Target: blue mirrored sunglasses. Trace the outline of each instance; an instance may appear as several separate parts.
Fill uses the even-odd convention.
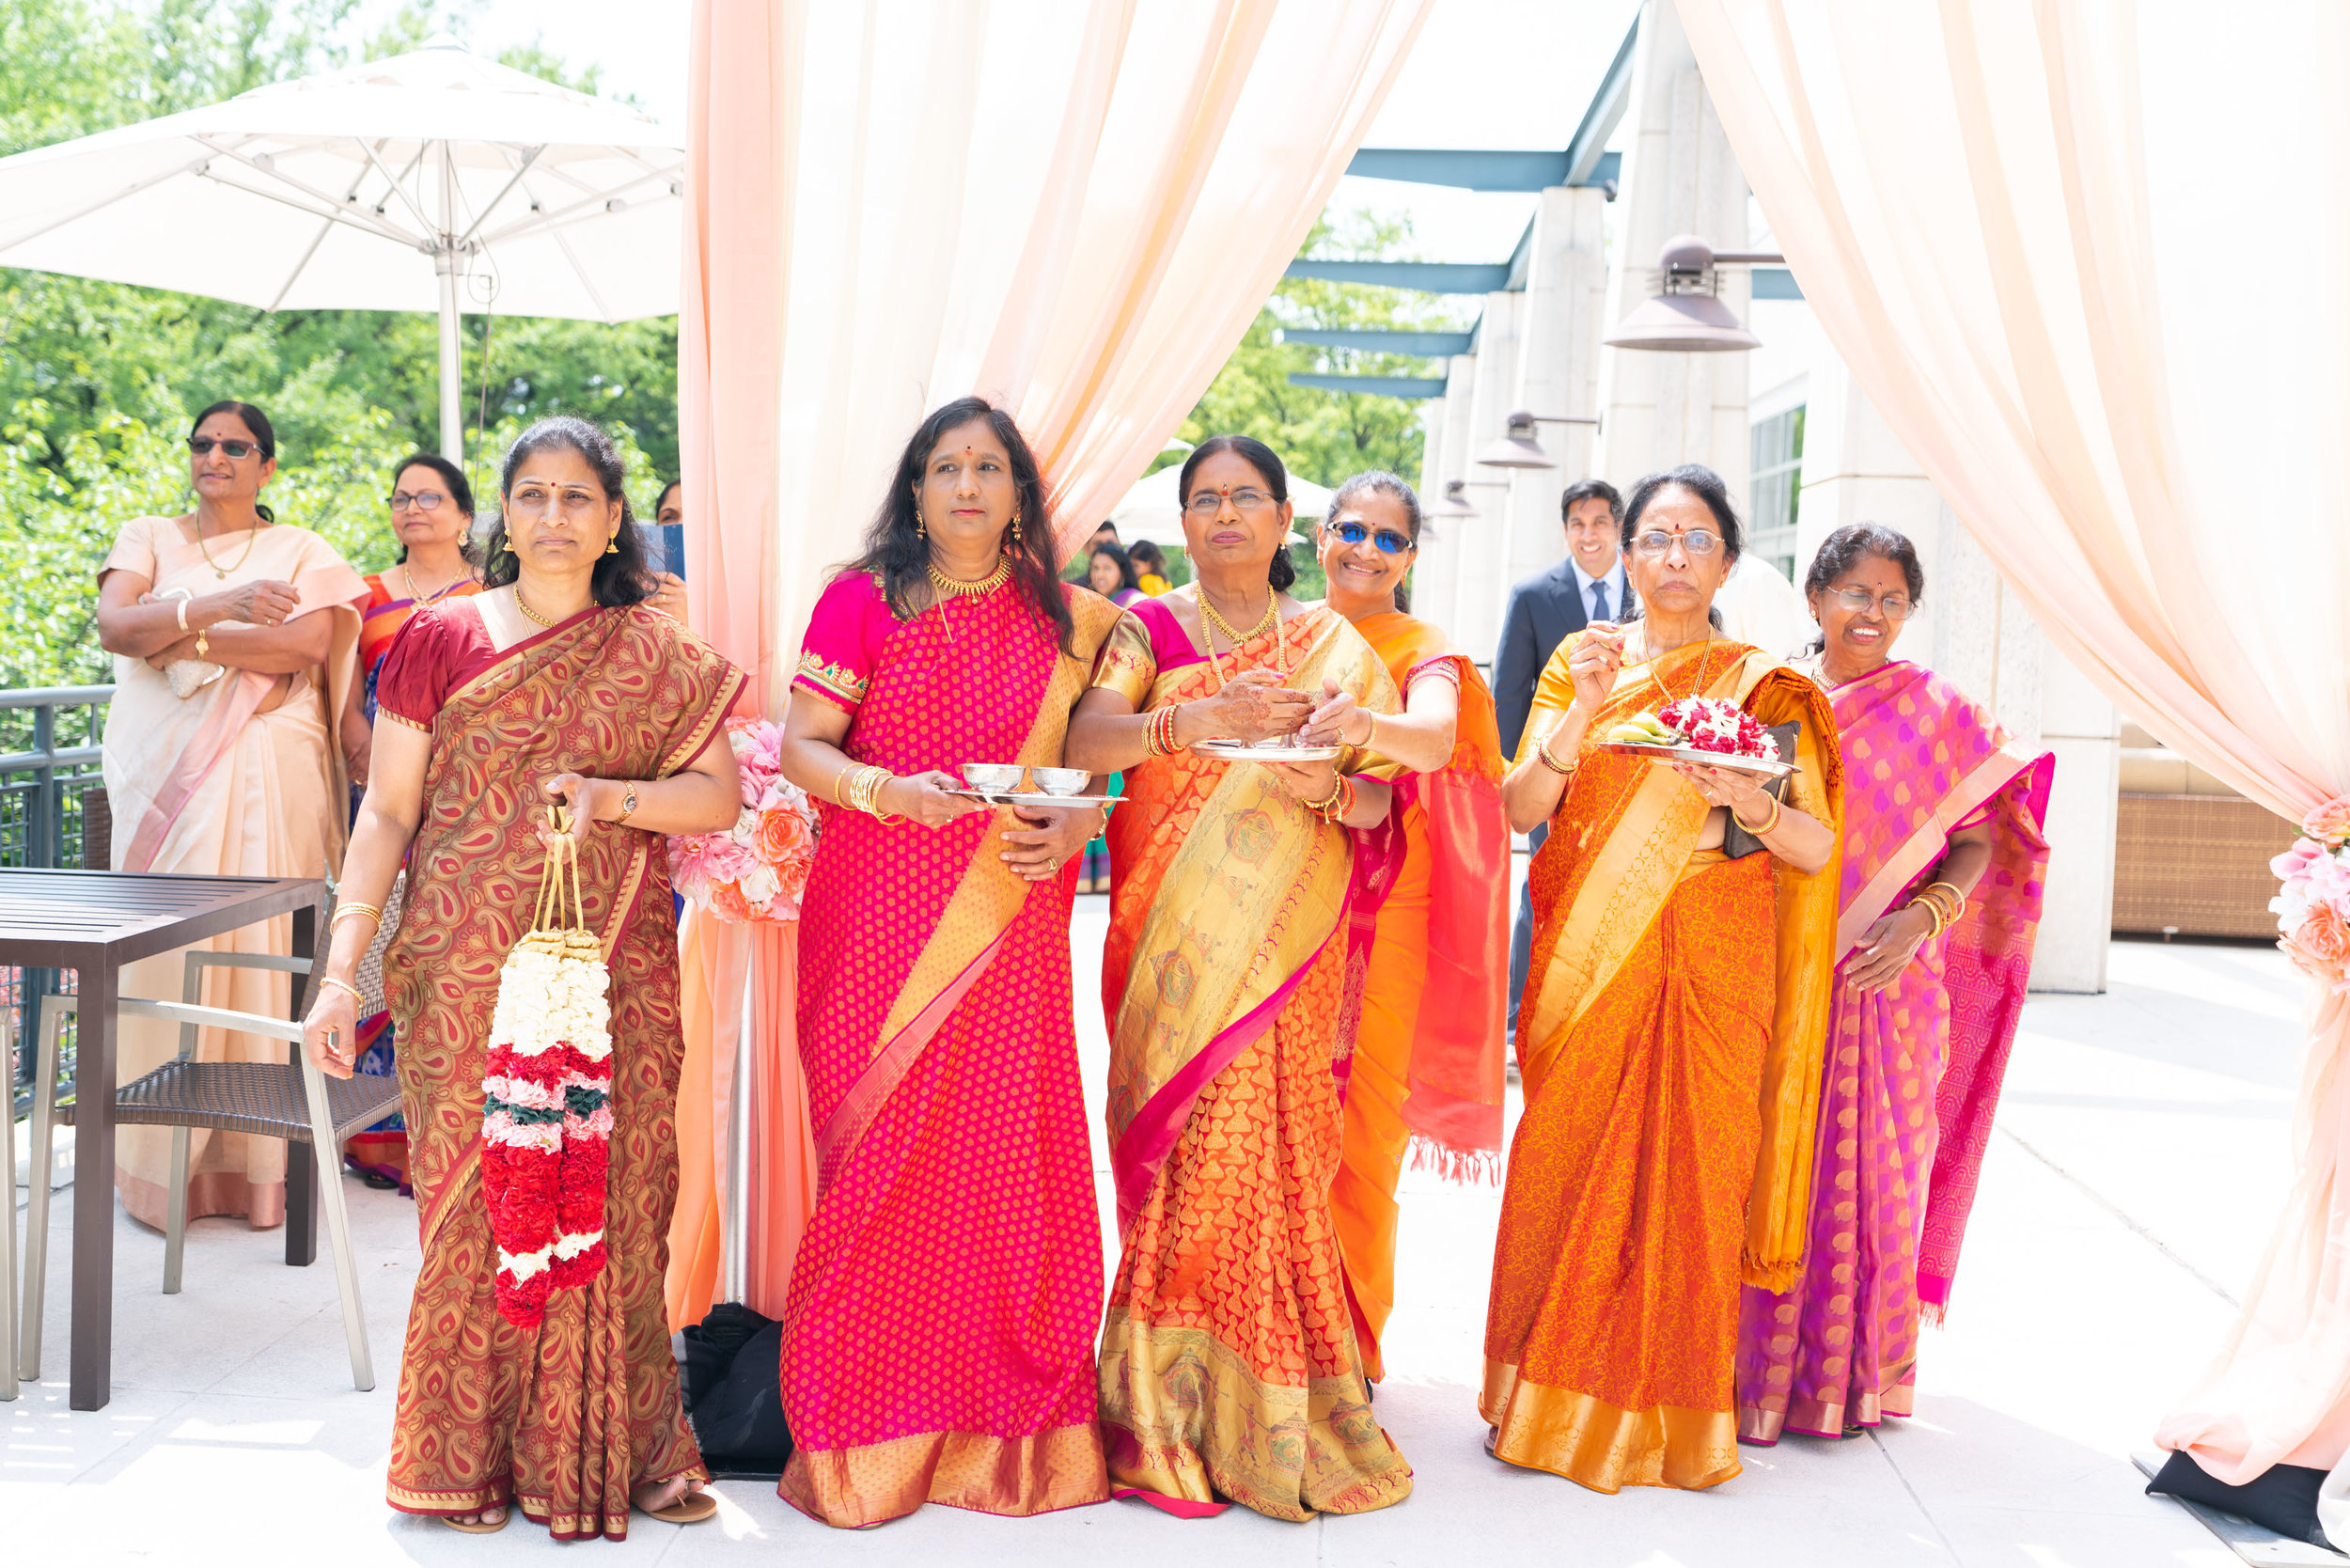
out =
[[[1388,529],[1372,530],[1359,522],[1349,521],[1332,525],[1325,525],[1325,528],[1346,545],[1359,545],[1367,539],[1372,540],[1380,552],[1389,555],[1401,555],[1414,549],[1413,541],[1402,534]]]

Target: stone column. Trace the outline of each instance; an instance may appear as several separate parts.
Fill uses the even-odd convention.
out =
[[[1622,160],[1620,202],[1624,207],[1607,290],[1606,326],[1609,329],[1650,293],[1657,255],[1668,238],[1694,233],[1721,252],[1746,249],[1747,188],[1709,98],[1671,0],[1650,0],[1641,16],[1627,117],[1632,130]],[[1600,389],[1605,419],[1596,457],[1603,477],[1623,489],[1649,472],[1684,463],[1702,463],[1722,475],[1742,515],[1747,509],[1749,447],[1747,410],[1747,355],[1736,353],[1664,353],[1606,349],[1600,354]],[[1721,274],[1720,298],[1742,321],[1748,313],[1750,285],[1745,268],[1731,268]]]
[[[1454,523],[1458,536],[1456,591],[1448,620],[1433,614],[1465,650],[1492,649],[1497,641],[1501,612],[1510,582],[1500,544],[1511,514],[1505,490],[1473,489],[1465,493],[1480,515]],[[1477,337],[1477,372],[1459,447],[1454,447],[1449,430],[1446,449],[1463,454],[1464,471],[1447,477],[1477,480],[1499,476],[1503,470],[1478,467],[1474,455],[1504,433],[1507,416],[1518,406],[1523,294],[1498,291],[1488,295]]]
[[[1478,377],[1478,358],[1474,353],[1451,356],[1447,363],[1448,390],[1445,397],[1432,401],[1420,491],[1424,507],[1442,498],[1447,480],[1462,477],[1471,404]],[[1428,520],[1428,533],[1412,577],[1414,613],[1449,629],[1457,622],[1461,553],[1465,541],[1474,539],[1482,519],[1436,519]]]

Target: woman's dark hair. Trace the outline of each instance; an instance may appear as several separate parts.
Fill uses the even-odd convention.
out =
[[[410,455],[393,467],[393,483],[396,491],[400,476],[412,467],[424,466],[434,472],[446,488],[448,497],[470,522],[476,510],[469,482],[457,464],[439,455],[418,451]],[[471,566],[479,566],[470,526],[459,540],[460,556]],[[406,562],[408,548],[402,542],[395,557],[396,562]]]
[[[666,504],[671,494],[681,488],[682,479],[672,479],[666,484],[657,495],[650,521],[658,522],[660,512]]]
[[[606,499],[619,501],[620,525],[610,550],[597,556],[591,581],[591,594],[598,606],[612,607],[637,604],[654,596],[658,586],[648,567],[640,528],[636,527],[624,490],[625,465],[617,447],[598,426],[572,416],[556,416],[538,421],[524,431],[509,448],[500,471],[500,498],[509,496],[518,469],[527,457],[543,450],[568,448],[579,454],[593,471]],[[513,584],[519,577],[519,559],[511,549],[510,537],[502,518],[492,541],[483,579],[486,587],[494,588]]]
[[[1405,513],[1409,538],[1417,548],[1421,540],[1423,525],[1422,510],[1416,492],[1410,484],[1393,472],[1375,470],[1359,473],[1345,479],[1333,494],[1322,524],[1325,527],[1337,521],[1340,511],[1360,496],[1374,494],[1387,495],[1400,503]],[[1409,613],[1408,581],[1399,583],[1393,595],[1399,612]]]
[[[1214,436],[1198,444],[1186,458],[1179,474],[1178,494],[1179,507],[1187,509],[1191,498],[1193,476],[1200,463],[1208,458],[1228,451],[1239,457],[1255,468],[1277,503],[1288,502],[1286,472],[1280,460],[1266,444],[1244,435],[1228,434]],[[1289,548],[1289,539],[1286,531],[1268,566],[1268,583],[1276,591],[1288,589],[1296,580],[1296,568]]]
[[[274,428],[265,414],[252,403],[230,400],[212,402],[199,413],[191,425],[191,440],[206,420],[217,414],[231,414],[246,425],[265,461],[273,461],[276,455]],[[264,524],[274,523],[274,510],[257,501],[254,509]]]
[[[1126,553],[1130,561],[1136,567],[1138,572],[1146,571],[1165,578],[1167,573],[1167,565],[1164,555],[1154,543],[1148,540],[1138,540],[1126,549]]]
[[[1636,483],[1622,509],[1619,545],[1627,554],[1631,553],[1642,514],[1659,493],[1668,486],[1678,486],[1693,493],[1705,504],[1715,519],[1725,556],[1725,571],[1738,559],[1743,548],[1743,534],[1724,481],[1714,470],[1700,464],[1684,464],[1669,470],[1648,475]],[[1709,606],[1709,619],[1716,629],[1723,624],[1718,607]]]
[[[1092,557],[1109,557],[1120,572],[1121,589],[1140,591],[1137,575],[1128,552],[1112,543],[1101,543],[1093,546],[1090,554]]]
[[[1611,484],[1601,478],[1588,478],[1576,481],[1566,488],[1561,498],[1561,516],[1563,522],[1577,503],[1591,499],[1601,499],[1606,503],[1611,518],[1622,519],[1624,510],[1623,499]]]
[[[1823,541],[1805,577],[1803,587],[1807,597],[1825,591],[1835,581],[1869,557],[1882,558],[1901,567],[1912,605],[1922,600],[1924,574],[1912,541],[1901,532],[1885,525],[1859,523],[1839,526]],[[1811,644],[1812,652],[1825,650],[1825,631]]]
[[[963,397],[939,407],[923,419],[906,444],[885,498],[869,527],[863,554],[843,570],[877,574],[892,612],[901,621],[914,618],[913,592],[929,589],[930,549],[918,527],[916,498],[933,452],[948,431],[967,423],[982,420],[1004,447],[1011,464],[1019,542],[1008,529],[1001,545],[1012,565],[1014,581],[1041,622],[1053,627],[1056,643],[1064,653],[1074,654],[1074,627],[1058,575],[1051,523],[1039,464],[1010,414],[978,397]]]

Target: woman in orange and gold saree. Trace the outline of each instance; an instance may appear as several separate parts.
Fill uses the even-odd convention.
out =
[[[275,520],[258,496],[274,473],[275,439],[268,417],[249,404],[224,401],[204,410],[189,436],[192,513],[127,522],[99,571],[98,629],[102,646],[116,657],[118,689],[109,712],[102,763],[114,820],[114,870],[243,877],[314,877],[339,865],[348,816],[345,760],[337,727],[352,682],[364,581],[320,535]],[[277,1226],[286,1215],[286,1144],[272,1138],[201,1129],[187,1135],[186,1217],[241,1215],[256,1229]],[[116,1185],[127,1213],[161,1230],[170,1208],[173,1135],[161,1127],[124,1127],[118,1133]],[[202,982],[209,1006],[282,1018],[290,1003],[288,976],[264,970],[212,968]],[[126,1084],[174,1058],[180,1030],[158,1020],[123,1020],[118,1070]],[[120,977],[123,996],[180,996],[185,974],[184,948],[134,962]],[[209,1028],[198,1031],[200,1059],[284,1061],[286,1046],[277,1042]],[[289,952],[290,916],[195,944],[198,949]]]
[[[1739,1355],[1740,1439],[1767,1445],[1787,1430],[1834,1439],[1911,1412],[1920,1322],[1944,1310],[2028,980],[2048,849],[2041,832],[2054,767],[2050,754],[2016,742],[1945,679],[1889,654],[1925,585],[1913,545],[1895,529],[1852,524],[1824,540],[1805,586],[1823,635],[1818,654],[1800,663],[1829,694],[1848,766],[1837,980],[1824,1070],[1810,1247],[1799,1281],[1783,1294],[1747,1290]]]
[[[780,1392],[794,1442],[781,1496],[819,1522],[854,1529],[901,1516],[928,1502],[1022,1516],[1105,1498],[1089,1343],[1102,1292],[1101,1234],[1073,1030],[1069,930],[1077,857],[1103,823],[1099,807],[993,808],[955,792],[972,763],[1058,768],[1066,727],[1119,612],[1088,590],[1058,583],[1040,469],[1009,414],[968,397],[931,414],[907,445],[861,557],[828,585],[807,628],[786,725],[783,770],[827,811],[802,905],[797,1023],[819,1168],[819,1198],[793,1262],[784,1316]]]
[[[736,819],[740,783],[723,723],[745,685],[738,669],[647,604],[653,590],[622,495],[620,455],[593,425],[562,416],[527,429],[505,459],[503,528],[489,556],[487,591],[424,608],[404,627],[380,671],[373,761],[305,1037],[313,1062],[347,1077],[355,1054],[356,970],[403,859],[409,875],[402,917],[384,958],[385,989],[401,1042],[399,1064],[423,1251],[400,1364],[387,1489],[390,1506],[472,1531],[502,1529],[515,1506],[559,1539],[626,1536],[632,1505],[667,1522],[709,1518],[715,1500],[694,1489],[707,1476],[684,1419],[662,1285],[679,1169],[674,1111],[683,1049],[675,931],[663,835],[720,829]],[[489,1070],[491,1024],[506,957],[530,926],[553,838],[541,825],[556,801],[569,807],[587,925],[601,933],[611,981],[609,1092]],[[568,1268],[579,1252],[501,1250],[484,1171],[551,1123],[570,1149],[603,1144],[602,1264]],[[525,1285],[544,1271],[554,1279],[540,1309],[502,1295],[501,1280]]]
[[[1813,1136],[1837,909],[1842,770],[1831,710],[1816,685],[1766,652],[1715,635],[1710,603],[1739,550],[1737,523],[1718,476],[1694,465],[1643,478],[1627,499],[1623,548],[1644,617],[1624,629],[1597,622],[1555,654],[1539,685],[1519,760],[1504,782],[1504,801],[1521,831],[1547,819],[1552,832],[1532,864],[1533,965],[1517,1034],[1526,1107],[1513,1137],[1489,1306],[1482,1411],[1496,1456],[1612,1493],[1627,1483],[1706,1488],[1739,1474],[1733,1386],[1742,1281],[1782,1289],[1797,1276],[1809,1225]],[[1798,768],[1777,799],[1752,775],[1597,750],[1615,725],[1691,695],[1727,699],[1773,728]]]
[[[1326,603],[1370,641],[1405,701],[1402,715],[1383,721],[1342,698],[1318,715],[1303,738],[1355,743],[1400,763],[1393,814],[1404,846],[1398,877],[1379,904],[1345,1095],[1345,1132],[1332,1201],[1358,1347],[1370,1379],[1384,1375],[1380,1339],[1396,1298],[1397,1186],[1406,1156],[1455,1178],[1499,1175],[1502,1133],[1511,837],[1497,790],[1504,769],[1492,695],[1471,659],[1453,651],[1442,629],[1409,615],[1405,578],[1416,558],[1422,519],[1416,493],[1397,475],[1370,471],[1339,486],[1318,531],[1317,551],[1328,586]]]
[[[1368,763],[1355,747],[1318,762],[1223,760],[1194,747],[1202,741],[1277,741],[1340,697],[1379,714],[1400,707],[1388,672],[1342,615],[1289,599],[1287,476],[1273,452],[1250,439],[1222,436],[1196,447],[1179,478],[1195,583],[1125,612],[1071,730],[1070,761],[1095,772],[1123,771],[1127,792],[1110,825],[1113,908],[1102,972],[1111,1053],[1106,1112],[1122,1251],[1102,1335],[1098,1386],[1112,1487],[1183,1515],[1217,1512],[1228,1498],[1277,1518],[1371,1511],[1409,1495],[1410,1469],[1374,1419],[1350,1319],[1329,1191],[1339,1168],[1345,1074],[1378,900],[1401,861],[1389,814],[1391,763]]]

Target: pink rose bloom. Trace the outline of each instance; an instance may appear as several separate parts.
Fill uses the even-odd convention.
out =
[[[2340,795],[2312,809],[2303,820],[2304,830],[2313,838],[2330,844],[2338,844],[2350,839],[2350,795]]]
[[[2296,839],[2289,850],[2272,858],[2270,867],[2273,873],[2289,885],[2307,877],[2313,864],[2327,857],[2326,847],[2308,838]]]
[[[668,854],[673,886],[683,896],[697,902],[706,902],[711,882],[709,854],[713,835],[677,835],[668,839]]]
[[[728,834],[708,835],[709,846],[705,854],[706,873],[713,884],[738,882],[757,865],[757,858],[746,846],[738,842]]]
[[[2321,855],[2310,864],[2306,873],[2306,897],[2313,903],[2330,904],[2339,912],[2350,912],[2350,866],[2338,856],[2330,854]]]

